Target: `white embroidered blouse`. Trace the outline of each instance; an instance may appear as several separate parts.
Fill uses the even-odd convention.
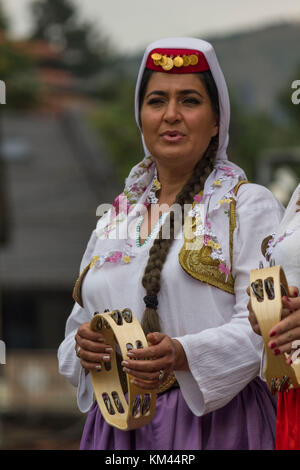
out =
[[[178,260],[178,255],[183,243],[183,238],[174,240],[162,271],[159,299],[159,314],[163,332],[180,341],[185,351],[189,366],[189,371],[174,371],[187,405],[195,415],[200,416],[224,406],[252,380],[258,375],[263,344],[261,338],[253,332],[248,321],[248,312],[247,307],[248,297],[246,290],[249,283],[249,271],[257,267],[262,257],[260,249],[261,241],[276,229],[282,217],[282,208],[266,188],[253,184],[245,184],[240,187],[236,204],[236,217],[237,227],[234,233],[233,260],[232,273],[235,280],[235,296],[190,277],[181,267]],[[113,250],[113,240],[105,240],[100,237],[102,219],[100,219],[97,229],[93,232],[82,260],[80,271],[89,264],[94,256],[94,266],[88,271],[82,286],[83,308],[75,304],[66,324],[65,338],[58,350],[59,372],[78,388],[77,397],[79,409],[83,412],[88,411],[93,402],[93,391],[89,375],[86,375],[74,350],[74,338],[78,328],[82,323],[90,321],[94,312],[129,307],[140,321],[145,306],[143,300],[145,293],[141,280],[153,240],[159,229],[159,223],[145,244],[140,247],[134,236],[129,240],[124,241],[123,249]],[[138,231],[139,217],[137,216],[132,226],[133,232]]]

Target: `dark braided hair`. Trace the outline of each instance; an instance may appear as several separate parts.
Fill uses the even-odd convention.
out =
[[[146,291],[146,295],[144,301],[146,305],[141,324],[145,334],[152,332],[161,330],[159,318],[157,310],[158,304],[158,294],[160,290],[160,282],[162,269],[175,235],[174,220],[174,213],[172,210],[167,219],[160,229],[159,233],[152,246],[149,252],[149,256],[142,280],[142,284]],[[180,205],[183,216],[185,204],[192,204],[194,196],[204,188],[205,181],[214,168],[215,157],[218,147],[218,135],[211,139],[210,143],[205,153],[199,162],[195,165],[193,173],[176,197],[175,203]],[[219,116],[219,109],[218,92],[214,81],[210,71],[198,73],[198,75],[205,86],[211,101],[211,104],[216,115]],[[141,109],[148,82],[153,72],[146,68],[141,83],[139,97],[139,109]],[[168,239],[163,237],[164,227],[166,223],[170,223],[170,230]]]

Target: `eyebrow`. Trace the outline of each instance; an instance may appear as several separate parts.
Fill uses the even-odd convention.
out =
[[[180,95],[192,94],[196,94],[202,98],[203,98],[203,95],[201,93],[194,89],[184,89],[186,90],[181,90],[177,93]],[[146,98],[148,98],[152,95],[167,96],[168,94],[169,93],[159,90],[154,90],[147,95]]]

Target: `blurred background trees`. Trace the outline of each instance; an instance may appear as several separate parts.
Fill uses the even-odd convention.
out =
[[[80,21],[75,7],[69,0],[39,0],[31,3],[31,8],[34,24],[31,38],[35,40],[40,39],[55,44],[61,49],[62,55],[62,64],[64,68],[81,77],[86,77],[98,72],[106,62],[110,47],[108,39],[92,23]]]
[[[42,41],[55,47],[60,60],[55,63],[55,69],[71,73],[76,78],[79,91],[93,100],[93,106],[89,113],[89,123],[105,144],[110,157],[115,165],[117,177],[121,183],[133,165],[143,157],[143,151],[134,117],[134,90],[137,71],[142,52],[133,56],[121,56],[114,50],[109,39],[99,25],[81,20],[77,10],[71,0],[38,0],[31,3],[33,26],[29,42]],[[299,134],[300,106],[295,106],[291,101],[292,91],[290,87],[293,80],[300,78],[300,58],[296,64],[297,58],[290,59],[290,64],[284,53],[284,44],[279,52],[276,40],[283,42],[281,37],[286,37],[286,45],[292,43],[296,37],[300,37],[299,28],[284,24],[262,30],[259,34],[247,33],[222,39],[209,38],[216,47],[222,67],[226,69],[226,76],[230,91],[232,112],[231,117],[229,154],[234,161],[245,169],[250,180],[256,180],[257,159],[265,148],[300,145]],[[42,98],[43,86],[35,70],[36,56],[30,54],[30,46],[25,53],[10,40],[5,39],[9,26],[4,14],[0,11],[0,27],[3,31],[0,47],[0,77],[8,83],[8,106],[35,106]],[[237,57],[248,47],[249,52],[245,65],[244,75],[238,63],[234,63],[230,51],[236,49]],[[256,35],[260,44],[260,60],[255,62],[255,58],[250,55],[251,49],[257,50]],[[279,53],[283,66],[282,70],[277,66]],[[283,79],[289,71],[289,80]],[[272,88],[272,98],[267,88]],[[260,106],[268,94],[264,106]],[[257,70],[251,75],[255,64]],[[268,79],[263,79],[265,71]],[[277,88],[281,81],[281,89]]]
[[[2,4],[0,4],[0,77],[6,84],[6,91],[8,98],[5,106],[9,108],[27,107],[31,107],[35,105],[38,99],[39,89],[39,83],[36,72],[35,66],[35,62],[29,53],[25,51],[9,37],[10,30],[9,22],[4,13]]]

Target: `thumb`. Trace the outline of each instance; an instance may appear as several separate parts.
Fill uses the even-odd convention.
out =
[[[146,338],[147,338],[147,341],[152,344],[152,345],[157,344],[161,342],[165,335],[163,333],[157,332],[151,332],[153,333],[149,333]]]
[[[289,293],[291,297],[298,297],[299,293],[299,289],[295,286],[289,286]]]

